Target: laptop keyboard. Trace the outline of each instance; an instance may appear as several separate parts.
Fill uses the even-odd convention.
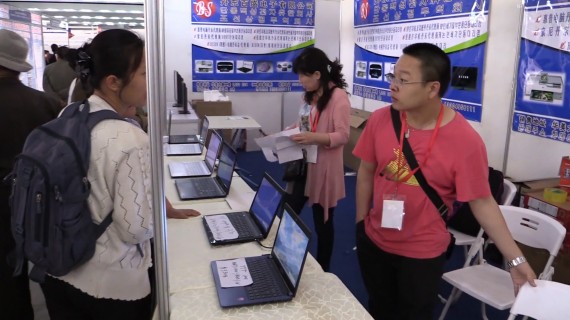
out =
[[[184,169],[187,175],[191,175],[189,176],[196,175],[205,174],[209,172],[204,162],[200,161],[201,162],[190,162],[184,163]]]
[[[205,177],[201,178],[192,178],[190,184],[188,184],[189,188],[193,189],[193,193],[199,196],[211,196],[220,194],[221,191],[219,187],[213,179],[209,177]]]
[[[286,294],[284,286],[279,281],[281,278],[271,260],[264,256],[254,259],[246,259],[249,271],[252,277],[253,283],[250,285],[245,287],[247,293],[250,300],[269,298]]]
[[[230,214],[226,215],[238,233],[240,237],[252,237],[257,235],[257,233],[253,231],[253,229],[249,220],[249,219],[242,214],[236,215],[238,214]]]

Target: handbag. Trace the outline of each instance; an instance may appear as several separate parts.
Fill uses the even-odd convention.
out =
[[[287,162],[285,166],[285,170],[283,178],[284,181],[289,182],[302,180],[306,178],[307,168],[307,163],[304,157],[300,159],[288,162]]]
[[[420,168],[419,168],[414,175],[420,186],[437,209],[440,214],[440,216],[444,221],[447,227],[448,208],[434,189],[428,183]],[[402,150],[411,170],[413,170],[419,166],[412,149],[406,137],[404,137],[403,142]],[[398,111],[391,106],[390,109],[393,126],[396,134],[396,138],[399,139],[401,128],[401,119]],[[455,244],[455,238],[451,232],[450,234],[451,238],[446,251],[446,258],[449,259],[453,251]]]

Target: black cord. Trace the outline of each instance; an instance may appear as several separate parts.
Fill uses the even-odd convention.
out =
[[[270,246],[266,246],[262,244],[260,240],[256,240],[258,244],[264,248],[268,249],[272,249],[274,248]]]

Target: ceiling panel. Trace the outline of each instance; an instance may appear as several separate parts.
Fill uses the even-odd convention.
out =
[[[144,28],[144,12],[143,1],[79,1],[74,1],[1,1],[7,4],[41,14],[45,25],[51,20],[57,20],[67,22],[68,27],[73,29],[90,28],[94,26],[113,27],[120,27],[122,26],[134,29],[140,29]]]

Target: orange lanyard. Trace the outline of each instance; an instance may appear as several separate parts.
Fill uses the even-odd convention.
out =
[[[430,139],[428,146],[427,152],[422,163],[420,164],[407,175],[403,179],[399,179],[400,171],[404,170],[404,161],[405,157],[403,153],[403,148],[404,136],[407,129],[406,113],[403,111],[402,122],[399,144],[399,152],[397,155],[397,169],[396,173],[392,177],[393,181],[396,181],[397,185],[401,182],[405,182],[409,180],[420,168],[426,164],[439,131],[443,116],[443,105],[442,103],[439,113],[435,128]]]
[[[320,116],[320,111],[316,111],[314,119],[311,111],[310,114],[310,118],[311,132],[316,132],[317,126]]]

